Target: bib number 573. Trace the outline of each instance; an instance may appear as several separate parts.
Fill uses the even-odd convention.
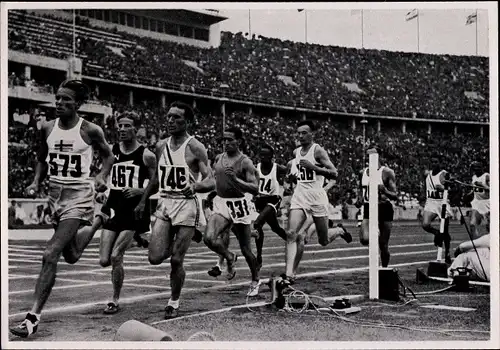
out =
[[[54,176],[71,177],[77,178],[82,175],[81,162],[81,155],[77,154],[69,155],[71,154],[49,153],[49,161],[50,175]],[[69,171],[70,164],[73,165],[74,170]]]

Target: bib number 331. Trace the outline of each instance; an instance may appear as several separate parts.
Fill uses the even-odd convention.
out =
[[[231,200],[226,201],[226,204],[230,212],[231,217],[234,219],[241,219],[245,217],[250,215],[249,205],[246,198],[244,199],[237,200],[229,201]]]
[[[189,171],[188,167],[168,166],[159,166],[160,187],[162,190],[171,191],[182,191],[188,185]]]

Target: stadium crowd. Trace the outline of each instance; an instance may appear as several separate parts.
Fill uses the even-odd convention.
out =
[[[443,166],[463,181],[470,181],[469,165],[478,158],[489,165],[489,148],[485,140],[478,137],[462,133],[455,135],[450,132],[434,132],[430,135],[425,132],[408,131],[404,134],[395,130],[378,133],[373,125],[367,127],[365,146],[375,142],[382,147],[387,165],[396,171],[399,192],[409,194],[410,198],[423,199],[423,189],[424,170],[429,168],[430,154],[435,150],[441,153],[444,161]],[[352,204],[357,193],[359,172],[363,167],[363,140],[361,127],[354,131],[345,124],[323,120],[315,139],[326,148],[332,160],[339,170],[337,185],[332,190],[334,203],[345,202]],[[276,160],[283,165],[291,158],[295,144],[290,135],[294,134],[298,119],[233,112],[226,119],[227,125],[236,125],[242,129],[246,137],[246,153],[257,161],[258,147],[263,142],[267,142],[275,148]],[[35,151],[29,146],[35,139],[36,122],[31,122],[29,126],[10,126],[9,131],[9,142],[20,144],[16,147],[9,147],[9,198],[23,197],[22,189],[31,182],[35,164]],[[221,144],[222,119],[219,114],[198,112],[197,119],[192,132],[207,148],[211,159],[222,150]],[[118,110],[132,110],[139,114],[143,123],[140,129],[141,141],[152,149],[158,139],[164,136],[163,131],[157,127],[162,124],[165,111],[160,108],[145,108],[139,105],[133,109],[123,106]],[[116,113],[104,122],[96,118],[91,120],[102,125],[109,143],[117,140]],[[96,171],[100,166],[95,162],[92,169]]]
[[[419,118],[488,121],[488,59],[481,57],[473,57],[406,53],[312,45],[276,39],[223,32],[219,48],[205,49],[108,30],[113,39],[95,40],[93,36],[78,35],[76,52],[84,58],[83,74],[116,80],[191,91],[204,94],[227,96],[253,101],[262,100],[276,104],[303,106],[325,110]],[[423,196],[423,170],[427,168],[431,151],[438,150],[445,157],[444,167],[465,181],[469,181],[468,164],[479,158],[488,164],[489,150],[485,140],[470,135],[434,132],[428,136],[426,132],[389,130],[377,133],[372,125],[367,128],[366,145],[375,142],[385,148],[387,164],[396,171],[399,190],[413,198]],[[332,201],[351,202],[356,192],[359,171],[363,166],[363,141],[360,127],[355,132],[345,124],[324,120],[316,138],[329,152],[340,173]],[[226,116],[227,124],[240,126],[247,137],[247,153],[254,158],[261,140],[274,145],[278,162],[286,164],[295,145],[290,137],[294,133],[297,120],[289,116],[261,115],[235,111]],[[9,197],[22,197],[22,190],[32,178],[35,162],[34,150],[26,145],[33,143],[39,122],[39,113],[34,110],[22,113],[23,118],[13,116],[13,125],[9,124],[9,142],[17,147],[9,147]],[[45,24],[58,48],[70,49],[71,41],[63,20],[52,16],[38,17],[19,11],[9,11],[9,49],[57,57],[61,51],[51,51],[50,46],[44,46],[44,51],[31,44],[37,37],[33,27]],[[222,129],[221,114],[202,109],[198,111],[198,117],[193,133],[206,145],[211,158],[221,151],[220,137]],[[143,122],[139,135],[141,141],[152,147],[163,135],[159,128],[165,111],[151,104],[143,105],[138,103],[132,109],[141,115]],[[101,123],[110,143],[116,140],[115,118],[119,112],[129,109],[123,97],[109,102],[116,114]],[[14,74],[9,77],[9,86],[26,85],[26,78]],[[79,31],[92,26],[82,18],[78,18]],[[114,47],[113,40],[134,44]],[[91,99],[100,98],[92,91]],[[18,26],[23,19],[28,25]]]
[[[296,106],[303,106],[324,110],[356,113],[365,109],[369,114],[438,119],[488,121],[489,80],[488,58],[478,57],[422,54],[348,48],[307,44],[257,36],[249,38],[242,33],[222,32],[221,43],[219,48],[203,49],[197,47],[107,30],[113,39],[103,36],[100,40],[82,35],[77,36],[77,53],[86,58],[82,74],[127,82],[141,83],[146,85],[188,90],[199,93]],[[54,51],[47,50],[41,53],[30,42],[40,34],[29,29],[44,24],[48,17],[59,20],[60,28],[52,27],[53,39],[61,49],[70,50],[72,37],[63,25],[64,20],[54,16],[39,17],[24,13],[9,11],[9,49],[57,56]],[[107,29],[91,27],[89,23],[78,17],[79,28]],[[116,35],[124,42],[133,44],[118,47]],[[21,18],[33,26],[18,27]]]

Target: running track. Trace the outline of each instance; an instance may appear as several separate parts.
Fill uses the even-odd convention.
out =
[[[62,258],[58,266],[57,280],[44,311],[44,320],[70,314],[89,312],[99,315],[112,294],[110,275],[111,267],[101,268],[98,262],[99,240],[93,240],[76,265],[68,265]],[[367,291],[367,285],[360,290],[348,277],[354,273],[367,273],[368,257],[368,247],[364,247],[358,242],[357,227],[347,226],[354,239],[350,245],[339,239],[326,247],[321,247],[314,239],[306,248],[299,272],[304,278],[301,286],[311,292],[320,292],[326,297],[342,294],[357,294]],[[250,276],[246,262],[239,251],[235,237],[231,235],[231,250],[239,253],[236,278],[229,282],[225,280],[224,274],[217,279],[208,276],[207,271],[215,262],[217,256],[201,243],[192,243],[185,260],[186,279],[181,299],[183,315],[227,306],[244,304]],[[126,252],[124,260],[125,276],[121,304],[124,308],[133,309],[140,315],[141,307],[149,306],[153,302],[165,305],[169,295],[169,283],[167,279],[170,269],[168,261],[156,267],[149,264],[146,249],[133,248]],[[31,307],[34,285],[39,272],[45,241],[15,241],[9,242],[9,322],[13,323],[21,320]],[[408,269],[413,271],[418,267],[425,267],[428,261],[435,259],[436,251],[429,234],[424,234],[417,224],[395,223],[390,241],[391,265],[401,270]],[[272,232],[267,229],[264,245],[261,279],[269,278],[272,273],[281,274],[284,269],[284,243]],[[452,249],[460,242],[468,238],[464,228],[456,224],[451,224],[451,233],[453,238]],[[268,300],[270,296],[269,288],[263,284],[258,301]],[[161,319],[161,313],[157,313],[147,320],[151,323]],[[182,302],[194,298],[197,302]],[[316,284],[315,279],[324,279]],[[38,340],[57,340],[52,338]]]

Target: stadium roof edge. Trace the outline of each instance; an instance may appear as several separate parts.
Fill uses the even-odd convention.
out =
[[[185,21],[204,24],[207,25],[212,25],[223,21],[229,18],[228,17],[222,16],[216,12],[207,10],[197,9],[166,9],[162,10],[156,9],[153,12],[160,16],[166,15],[167,17],[171,17]],[[148,12],[151,10],[144,10]]]

